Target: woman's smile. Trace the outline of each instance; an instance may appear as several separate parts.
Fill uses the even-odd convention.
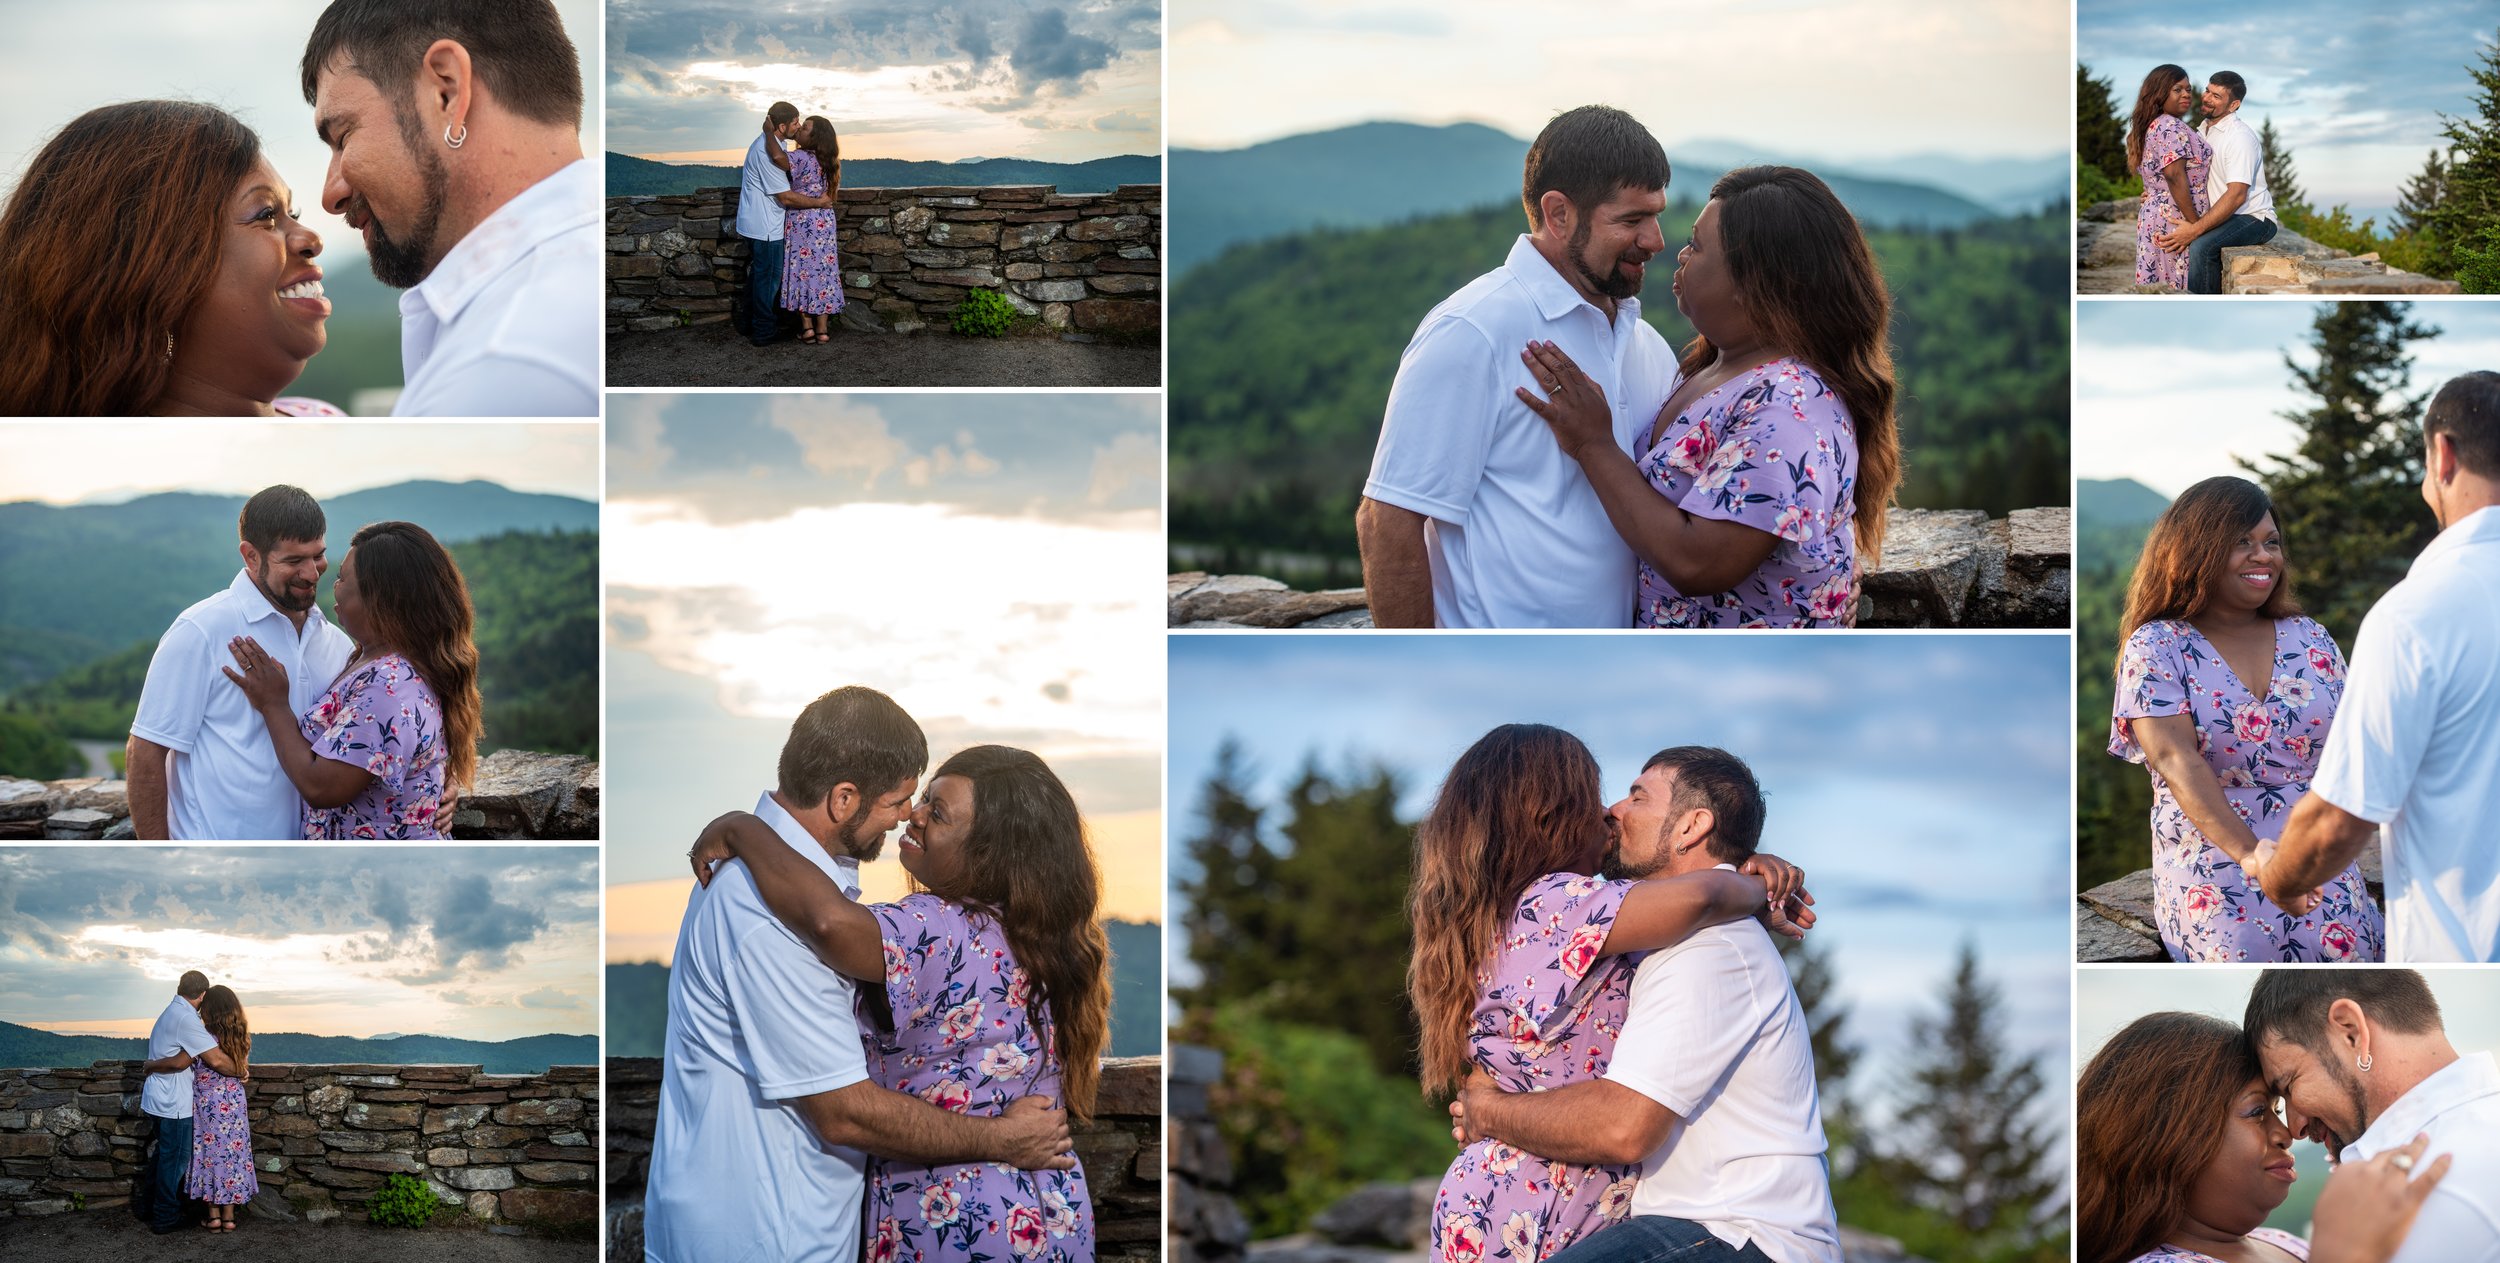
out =
[[[316,320],[325,319],[332,311],[332,305],[326,297],[322,279],[323,274],[317,266],[311,266],[292,274],[283,281],[277,293],[282,305],[301,316]]]
[[[2288,1185],[2297,1181],[2297,1169],[2295,1159],[2287,1152],[2280,1151],[2264,1165],[2265,1172],[2271,1177],[2279,1180]]]

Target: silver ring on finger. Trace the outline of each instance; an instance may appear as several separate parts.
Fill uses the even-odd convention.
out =
[[[2416,1163],[2410,1154],[2399,1152],[2391,1155],[2390,1162],[2399,1172],[2410,1173]]]

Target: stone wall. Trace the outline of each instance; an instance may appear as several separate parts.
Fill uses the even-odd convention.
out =
[[[2314,296],[2460,293],[2460,284],[2388,267],[2375,253],[2358,256],[2308,239],[2285,229],[2264,245],[2223,249],[2223,294],[2309,294]],[[2087,206],[2077,218],[2078,293],[2179,293],[2168,287],[2135,283],[2134,271],[2138,202],[2128,199]]]
[[[1075,1142],[1093,1202],[1100,1259],[1157,1259],[1163,1200],[1163,1171],[1161,1059],[1153,1057],[1105,1059],[1093,1119],[1075,1129]],[[639,1263],[643,1256],[643,1212],[662,1073],[660,1058],[608,1058],[605,1077],[613,1100],[605,1136],[608,1257],[613,1263]]]
[[[1144,333],[1159,328],[1163,232],[1162,190],[1159,185],[1131,185],[1096,194],[1060,194],[1051,186],[846,188],[839,191],[837,244],[846,299],[842,320],[850,329],[907,332],[948,328],[955,308],[976,288],[1000,291],[1015,308],[1052,328],[1092,333]],[[658,330],[729,320],[733,294],[744,278],[750,246],[734,233],[738,188],[704,188],[689,194],[608,198],[607,328],[612,332]]]
[[[269,1218],[321,1220],[358,1214],[392,1173],[420,1177],[456,1212],[481,1222],[577,1230],[597,1217],[595,1179],[600,1110],[596,1067],[555,1067],[541,1075],[490,1075],[473,1065],[302,1065],[254,1063],[246,1093],[260,1194],[250,1211]],[[140,1110],[141,1062],[100,1061],[85,1069],[0,1070],[0,1218],[124,1206],[156,1124]]]
[[[599,764],[578,756],[501,749],[480,759],[475,789],[457,803],[453,835],[458,840],[594,840],[599,838],[601,777]],[[78,778],[46,782],[0,777],[0,839],[125,840],[132,838],[126,781]]]
[[[2071,621],[2071,509],[2060,507],[2019,510],[2000,520],[1976,510],[1891,509],[1881,564],[1863,574],[1858,623],[1860,627],[2065,628]],[[1332,628],[1373,626],[1362,588],[1297,593],[1272,578],[1191,571],[1167,576],[1167,622],[1170,627]]]
[[[1222,1055],[1205,1047],[1175,1044],[1170,1046],[1169,1118],[1168,1123],[1172,1203],[1165,1256],[1169,1263],[1235,1263],[1243,1257],[1250,1235],[1248,1224],[1230,1194],[1233,1172],[1231,1157],[1210,1111],[1209,1092],[1222,1080]]]
[[[2076,958],[2081,963],[2158,962],[2167,960],[2156,923],[2154,875],[2150,867],[2082,892],[2076,903]],[[2385,899],[2380,850],[2374,845],[2366,848],[2358,863],[2371,896],[2383,907]]]

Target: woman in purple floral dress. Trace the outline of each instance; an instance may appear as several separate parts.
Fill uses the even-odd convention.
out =
[[[1605,392],[1553,344],[1535,343],[1522,356],[1547,398],[1523,388],[1518,396],[1549,423],[1558,443],[1582,467],[1614,526],[1639,559],[1638,627],[1850,627],[1857,617],[1861,553],[1876,558],[1900,468],[1893,369],[1886,343],[1890,301],[1868,245],[1855,220],[1819,178],[1797,168],[1754,166],[1722,176],[1678,256],[1676,305],[1699,333],[1637,457],[1618,447]]]
[[[2195,99],[2186,70],[2166,63],[2153,69],[2142,83],[2126,139],[2128,164],[2141,177],[2143,186],[2137,217],[2136,282],[2186,291],[2189,260],[2186,251],[2164,251],[2155,239],[2201,217],[2208,208],[2207,175],[2212,155],[2210,144],[2183,121]]]
[[[299,718],[289,707],[286,669],[246,636],[229,645],[240,669],[225,669],[264,718],[281,766],[304,799],[303,837],[313,840],[440,840],[448,837],[453,789],[474,783],[480,712],[472,608],[464,580],[450,555],[425,529],[404,521],[369,524],[355,535],[334,587],[336,622],[358,645],[356,655],[318,703]]]
[[[1603,1076],[1623,1025],[1638,953],[1673,945],[1703,927],[1761,914],[1793,889],[1794,870],[1768,855],[1756,855],[1738,872],[1713,870],[1656,880],[1608,880],[1596,874],[1612,851],[1596,761],[1573,735],[1544,725],[1513,724],[1494,729],[1460,756],[1416,832],[1417,865],[1410,903],[1415,942],[1407,982],[1420,1023],[1424,1086],[1430,1094],[1454,1094],[1476,1073],[1508,1093],[1543,1090]],[[1628,1213],[1637,1167],[1554,1162],[1497,1140],[1479,1139],[1463,1150],[1442,1179],[1429,1222],[1434,1263],[1534,1263]]]
[[[2155,792],[2151,821],[2158,930],[2172,959],[2187,961],[2376,961],[2384,959],[2383,920],[2355,864],[2326,885],[2320,905],[2296,918],[2265,897],[2257,877],[2315,774],[2344,686],[2344,663],[2325,628],[2297,612],[2280,538],[2264,491],[2245,479],[2217,476],[2190,487],[2165,511],[2148,536],[2131,583],[2113,705],[2111,754],[2147,766]]]
[[[993,1117],[1024,1096],[1061,1100],[1076,1121],[1093,1114],[1110,1005],[1107,940],[1096,916],[1100,880],[1074,800],[1042,760],[1024,750],[978,745],[953,755],[934,773],[901,838],[898,858],[920,891],[894,904],[858,905],[754,815],[730,812],[707,827],[692,856],[698,879],[708,884],[715,864],[734,857],[746,863],[768,908],[838,973],[883,986],[861,990],[859,1007],[874,1082],[954,1112]],[[1095,1257],[1094,1218],[1083,1168],[1024,1171],[989,1161],[927,1165],[870,1157],[866,1263],[998,1260],[1087,1263]]]
[[[782,306],[802,314],[802,343],[828,342],[831,317],[845,305],[839,268],[837,211],[832,207],[791,209],[785,215],[785,244]],[[789,152],[791,190],[810,198],[834,198],[839,194],[840,166],[838,137],[832,124],[819,115],[805,119],[797,148]]]
[[[246,1089],[251,1038],[246,1014],[231,988],[212,985],[200,1002],[199,1017],[225,1059],[237,1071],[232,1077],[203,1062],[194,1062],[193,1153],[183,1193],[208,1205],[207,1227],[211,1231],[234,1231],[234,1207],[253,1199],[259,1188],[253,1163]]]

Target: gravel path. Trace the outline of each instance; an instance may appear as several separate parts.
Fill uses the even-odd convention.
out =
[[[1152,387],[1161,385],[1159,345],[1068,341],[1052,334],[988,339],[933,332],[907,334],[855,332],[836,326],[831,343],[815,347],[788,339],[760,349],[752,346],[725,321],[683,329],[608,335],[606,381],[614,387],[731,386],[747,387],[899,386],[910,387]]]

